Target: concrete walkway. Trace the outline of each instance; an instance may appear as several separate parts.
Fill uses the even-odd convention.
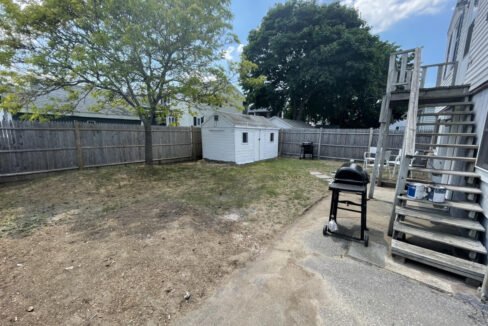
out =
[[[466,288],[460,280],[447,275],[437,275],[430,270],[426,272],[421,267],[399,264],[392,261],[387,252],[388,238],[384,236],[390,208],[388,201],[391,192],[380,192],[377,196],[380,200],[368,201],[368,219],[370,231],[370,246],[366,249],[362,244],[322,235],[322,227],[328,214],[329,198],[320,202],[283,233],[266,253],[240,270],[236,271],[220,289],[201,306],[180,319],[176,324],[183,325],[488,325],[488,307],[479,303],[473,288]],[[339,217],[339,227],[342,232],[358,232],[359,218],[349,216]]]

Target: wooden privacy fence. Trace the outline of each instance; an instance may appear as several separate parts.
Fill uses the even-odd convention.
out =
[[[36,173],[66,170],[87,167],[95,167],[129,163],[144,162],[144,127],[137,125],[113,124],[96,124],[72,122],[59,122],[55,121],[46,123],[34,122],[10,122],[0,121],[0,178]],[[153,126],[152,134],[154,160],[161,162],[192,160],[200,158],[202,149],[200,128],[186,127],[173,127]]]
[[[364,159],[364,152],[368,151],[370,147],[375,147],[378,141],[379,129],[312,129],[282,129],[280,133],[280,155],[285,156],[300,156],[302,142],[313,142],[314,150],[314,157],[321,159],[332,159],[347,160],[351,159],[360,160]],[[392,154],[397,154],[402,147],[403,139],[403,131],[390,131],[386,146],[386,150],[391,150]],[[430,136],[417,136],[417,142],[428,143],[430,140]]]

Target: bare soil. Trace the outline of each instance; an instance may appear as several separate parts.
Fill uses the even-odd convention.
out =
[[[264,251],[277,232],[297,218],[305,208],[323,196],[327,190],[326,183],[310,175],[309,171],[332,172],[340,163],[281,159],[244,166],[237,166],[199,162],[157,166],[149,168],[140,165],[122,166],[62,173],[40,179],[0,186],[0,324],[43,325],[162,325],[170,323],[202,302],[227,275]]]

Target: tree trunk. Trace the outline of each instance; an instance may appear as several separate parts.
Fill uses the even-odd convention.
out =
[[[153,165],[153,161],[152,132],[152,123],[151,119],[145,119],[143,120],[145,139],[145,164],[148,165]]]
[[[294,116],[294,120],[303,121],[304,121],[305,105],[306,104],[302,101],[300,101],[300,103],[296,109],[295,112]]]

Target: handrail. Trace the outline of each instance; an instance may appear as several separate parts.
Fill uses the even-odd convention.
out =
[[[420,87],[423,88],[425,87],[427,72],[429,68],[436,68],[437,70],[436,82],[434,87],[438,87],[442,86],[443,80],[446,80],[445,75],[445,69],[449,66],[453,66],[454,71],[449,84],[444,86],[451,86],[455,85],[456,81],[457,69],[458,61],[454,62],[449,62],[434,64],[426,65],[422,66],[422,75],[420,81]]]
[[[455,64],[458,62],[456,61],[454,62],[448,62],[435,64],[425,65],[421,66],[421,68],[428,68],[441,66]]]
[[[403,50],[396,52],[392,53],[391,55],[395,56],[396,55],[404,54],[408,53],[415,52],[416,49],[414,47],[413,49]]]

